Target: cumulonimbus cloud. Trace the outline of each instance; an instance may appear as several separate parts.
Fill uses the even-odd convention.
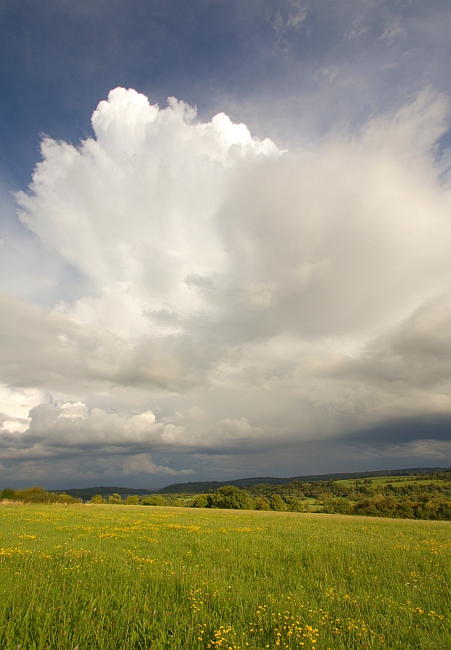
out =
[[[272,448],[317,436],[330,437],[403,414],[445,408],[450,379],[440,355],[428,352],[427,340],[449,342],[449,301],[450,186],[446,168],[437,160],[435,144],[447,129],[448,99],[427,90],[392,114],[375,117],[359,133],[334,135],[306,153],[295,155],[279,150],[272,141],[253,138],[244,124],[234,124],[222,113],[207,123],[198,122],[194,108],[172,98],[163,110],[135,91],[117,88],[96,109],[91,120],[95,135],[76,146],[46,138],[28,193],[17,194],[21,220],[49,248],[69,262],[88,280],[89,291],[73,303],[59,303],[52,313],[5,297],[1,304],[6,344],[0,347],[2,380],[8,385],[62,394],[67,404],[82,401],[93,406],[78,430],[78,449],[93,450],[97,443],[142,451],[131,423],[148,412],[146,390],[152,391],[152,410],[158,406],[164,415],[153,434],[175,450],[219,448],[239,450],[255,439]],[[40,434],[38,420],[57,406],[33,405],[31,426],[21,434],[20,449],[30,448],[41,434],[57,448],[65,433],[58,429],[65,416],[59,412]],[[96,395],[107,387],[111,392],[110,410],[118,397],[131,411],[120,424],[105,405],[96,412]],[[440,299],[440,317],[423,315]],[[402,389],[391,390],[389,376],[402,378]],[[206,415],[195,421],[186,414],[194,407]],[[409,346],[421,329],[423,345]],[[170,420],[178,429],[162,429]]]

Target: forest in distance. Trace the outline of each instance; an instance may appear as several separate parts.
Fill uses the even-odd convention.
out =
[[[23,490],[4,489],[0,494],[2,502],[76,504],[84,501],[94,504],[160,506],[299,512],[354,515],[431,520],[451,520],[451,470],[431,472],[427,474],[411,474],[391,476],[375,476],[371,478],[355,478],[308,481],[292,480],[286,483],[257,483],[244,489],[234,485],[222,485],[215,490],[195,493],[152,493],[148,490],[134,491],[130,487],[124,495],[121,488],[88,488],[93,492],[88,499],[74,495],[75,489],[65,493],[47,492],[43,487],[34,487]]]

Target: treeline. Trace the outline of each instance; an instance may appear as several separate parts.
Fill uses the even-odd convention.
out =
[[[60,504],[75,505],[81,503],[79,499],[76,499],[65,493],[61,493],[47,492],[43,487],[35,486],[22,490],[16,490],[6,487],[0,493],[0,501],[13,502],[29,504],[33,503],[46,504]]]
[[[413,478],[408,481],[396,477],[389,483],[383,484],[373,483],[372,479],[357,479],[353,481],[317,481],[310,483],[294,480],[286,484],[278,485],[263,483],[243,489],[230,485],[220,487],[212,492],[194,495],[156,495],[140,497],[136,495],[128,495],[124,501],[119,494],[114,494],[105,499],[100,495],[93,497],[92,502],[128,505],[171,506],[209,508],[303,512],[320,512],[332,514],[340,514],[419,519],[451,520],[451,472],[447,471]]]
[[[123,499],[130,495],[146,496],[154,494],[158,491],[155,489],[133,488],[114,486],[98,486],[96,487],[64,489],[63,492],[75,498],[80,499],[85,502],[90,501],[92,497],[99,494],[104,498],[108,499],[110,495],[119,493]],[[62,492],[57,490],[54,492]]]
[[[202,494],[134,494],[122,495],[118,493],[93,495],[90,502],[96,504],[187,507],[302,512],[320,512],[324,513],[435,520],[451,520],[451,471],[440,471],[421,476],[406,478],[392,477],[389,483],[382,483],[376,479],[364,478],[353,480],[333,480],[309,482],[294,480],[284,484],[263,483],[252,485],[244,489],[231,485],[226,485]],[[43,487],[32,487],[22,490],[4,489],[0,494],[0,501],[28,503],[47,503],[78,504],[82,501],[64,493],[46,492]]]
[[[410,478],[408,484],[404,478],[393,478],[390,483],[384,485],[374,484],[372,479],[368,478],[344,482],[332,480],[325,481],[303,482],[295,480],[283,485],[263,484],[255,485],[247,489],[251,494],[268,497],[277,492],[283,496],[305,497],[317,499],[326,494],[335,497],[341,497],[356,501],[381,494],[403,497],[415,497],[431,495],[439,495],[451,497],[451,470],[438,473],[433,473],[423,476]],[[437,485],[437,480],[445,482]]]
[[[310,505],[306,498],[283,497],[279,494],[272,494],[269,498],[259,495],[254,497],[249,491],[232,486],[225,486],[217,489],[213,494],[199,494],[194,496],[177,498],[178,497],[157,495],[141,497],[137,495],[129,495],[124,499],[117,493],[105,498],[99,494],[92,497],[91,503],[96,504],[129,505],[154,506],[165,506],[232,509],[286,511],[299,512],[310,512]]]
[[[324,497],[319,501],[323,506],[323,512],[333,514],[345,514],[369,516],[399,518],[435,520],[451,520],[451,498],[439,495],[428,497],[424,495],[416,500],[412,500],[408,497],[397,497],[380,494],[373,497],[354,502],[342,497]]]
[[[226,481],[214,481],[192,482],[172,484],[156,491],[161,494],[187,494],[212,493],[220,487],[231,485],[248,490],[253,486],[263,484],[272,484],[278,487],[295,481],[303,483],[307,483],[323,481],[369,478],[383,477],[391,475],[394,477],[418,476],[423,475],[432,476],[437,472],[444,471],[440,468],[410,468],[357,472],[337,473],[314,475],[295,476],[290,478],[270,477],[257,477],[237,479]],[[121,490],[115,490],[117,493]]]
[[[93,495],[90,502],[94,504],[130,505],[157,506],[183,506],[190,505],[180,498],[174,497],[164,497],[160,495],[144,496],[137,494],[130,494],[123,498],[124,495],[118,493],[114,493],[107,496],[100,494]]]

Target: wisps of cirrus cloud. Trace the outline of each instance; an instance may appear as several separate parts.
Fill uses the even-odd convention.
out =
[[[135,91],[117,88],[97,108],[91,118],[95,136],[75,146],[45,138],[29,191],[17,194],[21,220],[43,245],[75,267],[84,278],[85,294],[77,300],[58,303],[52,311],[3,295],[0,301],[1,320],[0,369],[4,390],[1,412],[0,454],[6,472],[32,470],[37,477],[50,462],[62,478],[81,472],[86,476],[131,473],[161,475],[192,470],[192,459],[211,455],[211,473],[218,457],[260,454],[255,466],[284,458],[277,471],[296,475],[297,460],[306,441],[321,445],[399,418],[435,413],[451,415],[449,357],[451,353],[449,252],[451,196],[448,169],[437,157],[436,143],[448,127],[449,104],[446,97],[427,90],[393,113],[376,116],[357,133],[336,133],[302,155],[280,150],[273,142],[252,137],[247,127],[219,114],[207,123],[198,122],[194,108],[172,98],[163,110]],[[179,470],[151,460],[154,454],[178,454]]]

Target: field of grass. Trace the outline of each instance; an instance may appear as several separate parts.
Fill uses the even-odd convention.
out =
[[[397,487],[406,485],[425,485],[448,486],[450,481],[434,478],[427,475],[414,476],[416,475],[410,475],[408,476],[379,476],[370,478],[371,484],[374,487],[381,486],[383,487],[389,484],[391,484]],[[341,479],[334,481],[338,484],[350,487],[356,484],[356,480],[361,484],[363,483],[363,479]]]
[[[197,650],[221,648],[233,650],[287,648],[333,650],[369,648],[443,650],[451,649],[451,523],[443,522],[375,519],[291,513],[121,506],[0,506],[0,649],[5,650],[111,650],[180,648]]]

